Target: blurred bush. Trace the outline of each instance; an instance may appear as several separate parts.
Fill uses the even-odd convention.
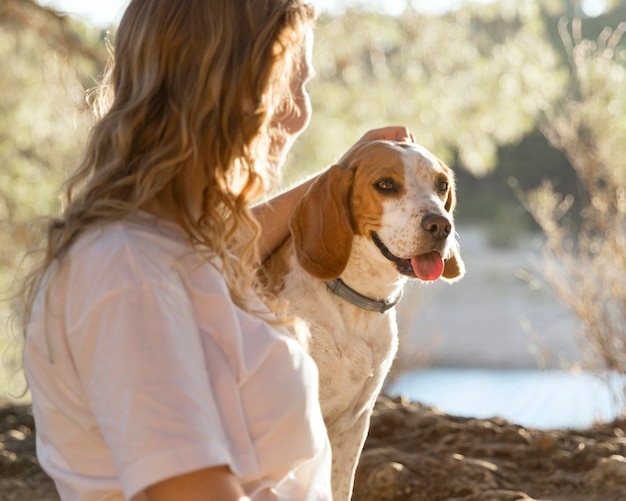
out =
[[[540,129],[553,146],[564,152],[576,172],[582,191],[580,211],[572,217],[573,196],[559,193],[547,179],[540,187],[528,192],[516,188],[518,195],[542,229],[547,239],[544,249],[545,277],[556,294],[573,312],[579,320],[581,342],[590,357],[590,365],[595,366],[600,361],[606,370],[626,374],[626,50],[620,44],[626,31],[626,22],[620,23],[616,29],[605,28],[595,40],[584,38],[580,20],[569,22],[562,20],[559,26],[572,76],[567,91],[557,100],[545,103],[537,114],[537,122]]]
[[[0,74],[0,156],[2,160],[0,171],[0,294],[0,385],[19,367],[18,330],[9,329],[11,296],[17,294],[19,285],[14,282],[16,272],[37,231],[35,217],[58,211],[57,191],[64,177],[74,168],[91,119],[84,98],[84,87],[93,85],[93,79],[99,72],[106,54],[101,43],[102,33],[65,18],[28,0],[3,0],[0,6],[0,58],[4,63],[4,70]]]
[[[367,129],[391,123],[407,124],[412,130],[418,141],[450,163],[455,162],[476,176],[483,176],[496,168],[498,146],[520,141],[533,127],[533,121],[526,109],[525,95],[532,88],[541,86],[546,99],[553,99],[562,92],[564,81],[550,80],[550,87],[544,84],[537,62],[556,71],[559,63],[544,36],[539,7],[536,2],[501,2],[487,5],[464,7],[455,12],[439,16],[422,15],[409,6],[403,15],[394,17],[359,11],[348,11],[341,17],[321,17],[316,36],[315,64],[319,75],[311,85],[315,113],[310,128],[298,145],[294,164],[300,170],[323,166],[331,162]]]

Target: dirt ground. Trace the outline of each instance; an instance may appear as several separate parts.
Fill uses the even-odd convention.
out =
[[[7,501],[58,501],[59,499],[52,481],[40,468],[35,454],[35,427],[31,408],[27,405],[12,405],[6,402],[0,402],[0,500]]]
[[[570,501],[609,501],[626,500],[626,454],[625,421],[618,421],[584,430],[564,430],[542,431],[527,429],[498,418],[486,420],[462,418],[445,415],[432,408],[398,399],[380,398],[373,416],[370,432],[357,474],[354,499],[361,501],[401,500],[406,501],[514,501],[521,500]]]
[[[480,420],[449,416],[417,403],[381,397],[377,403],[370,432],[357,474],[354,501],[509,501],[526,500],[559,501],[626,501],[626,421],[618,421],[584,430],[564,430],[542,431],[527,429],[500,419]],[[4,501],[59,501],[53,483],[39,467],[35,454],[35,428],[30,406],[0,404],[0,499]]]

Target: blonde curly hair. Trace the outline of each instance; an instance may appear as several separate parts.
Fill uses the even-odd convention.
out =
[[[212,263],[217,263],[229,286],[233,301],[245,310],[253,283],[254,264],[257,260],[255,244],[259,229],[248,207],[251,201],[275,182],[279,160],[272,155],[271,144],[285,133],[271,118],[295,107],[289,92],[300,62],[306,33],[314,21],[314,9],[302,0],[132,0],[119,25],[107,70],[93,100],[97,120],[90,134],[82,163],[64,186],[64,211],[48,222],[42,256],[24,283],[24,328],[29,322],[33,302],[49,269],[63,258],[79,236],[89,230],[128,217],[153,200],[172,211],[166,215],[182,227],[194,249]],[[200,213],[191,206],[190,187],[199,180],[207,180],[201,188]]]

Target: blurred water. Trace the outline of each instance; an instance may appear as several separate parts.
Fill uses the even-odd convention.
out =
[[[624,396],[620,389],[626,379],[615,376],[606,382],[588,373],[573,373],[558,371],[477,369],[433,369],[409,373],[395,381],[386,392],[393,396],[402,394],[411,400],[437,407],[446,413],[459,416],[483,418],[499,416],[517,424],[538,429],[574,428],[586,428],[597,422],[608,422],[619,416],[625,406]]]

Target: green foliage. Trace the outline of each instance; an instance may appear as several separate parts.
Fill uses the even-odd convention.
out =
[[[77,155],[89,124],[89,118],[84,105],[84,92],[68,59],[63,53],[48,49],[35,34],[27,31],[15,32],[3,29],[0,25],[0,58],[10,62],[12,70],[0,73],[0,154],[3,159],[3,167],[0,173],[0,239],[11,244],[3,247],[0,252],[0,266],[15,266],[16,250],[24,250],[27,241],[28,223],[34,216],[58,211],[56,192],[64,177],[77,164]]]
[[[98,74],[105,51],[91,48],[100,36],[81,28],[76,31],[58,22],[57,18],[28,1],[12,2],[12,10],[0,13],[0,58],[11,71],[0,71],[0,156],[2,163],[0,170],[0,289],[0,354],[3,369],[10,371],[20,358],[15,351],[10,349],[14,340],[8,333],[12,299],[19,291],[15,277],[21,261],[33,241],[33,221],[36,217],[59,212],[58,189],[67,173],[74,169],[90,122],[90,115],[85,104],[83,84],[89,80],[88,74]],[[81,51],[70,53],[65,45],[58,45],[70,35]],[[77,37],[88,34],[88,39],[76,43]],[[93,54],[100,54],[95,60]]]
[[[529,89],[541,87],[543,100],[550,101],[563,92],[566,76],[546,82],[543,71],[559,74],[559,59],[546,40],[537,4],[533,2],[504,2],[492,5],[463,8],[457,12],[439,17],[422,15],[409,8],[401,17],[387,17],[360,11],[349,11],[341,17],[322,17],[316,36],[315,62],[318,76],[310,85],[315,110],[311,126],[298,146],[294,162],[299,172],[308,172],[328,165],[367,129],[393,123],[408,124],[420,143],[450,162],[455,152],[463,167],[480,177],[496,167],[498,145],[519,141],[533,126],[531,115],[537,104],[526,99]]]

